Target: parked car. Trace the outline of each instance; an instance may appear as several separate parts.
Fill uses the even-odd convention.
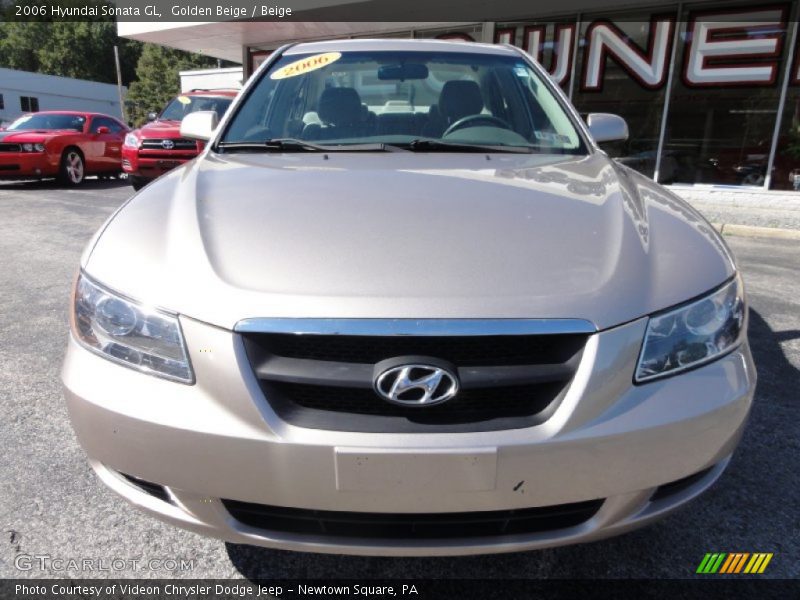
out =
[[[123,149],[123,167],[133,188],[137,190],[164,173],[190,160],[199,154],[204,146],[203,142],[180,137],[180,123],[185,116],[197,111],[213,111],[221,118],[238,92],[237,90],[194,90],[179,95],[171,100],[160,113],[152,112],[148,115],[149,121],[146,125],[129,133],[126,137]]]
[[[594,540],[653,522],[710,488],[729,463],[751,407],[756,375],[746,335],[747,309],[741,276],[726,243],[699,214],[675,195],[603,153],[597,144],[627,138],[627,124],[615,115],[591,114],[584,124],[550,77],[528,54],[513,47],[423,40],[340,40],[290,45],[273,53],[218,125],[218,112],[196,112],[183,118],[181,137],[211,141],[199,157],[149,185],[116,213],[82,256],[72,304],[72,332],[62,373],[73,428],[100,480],[134,504],[170,523],[234,542],[303,551],[384,555],[442,555],[516,551]]]
[[[21,116],[0,133],[0,179],[39,179],[56,177],[65,184],[73,186],[81,185],[87,175],[114,176],[121,174],[121,147],[128,128],[116,118],[103,114],[67,111],[45,111]]]

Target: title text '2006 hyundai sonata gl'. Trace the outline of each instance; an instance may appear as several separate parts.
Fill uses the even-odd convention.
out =
[[[62,376],[72,424],[99,478],[129,501],[166,522],[233,542],[304,551],[384,555],[450,555],[525,550],[593,540],[649,524],[710,487],[728,464],[749,413],[756,376],[746,337],[747,312],[741,278],[726,244],[700,215],[666,189],[610,159],[596,144],[627,137],[626,123],[612,114],[591,114],[584,123],[546,74],[524,53],[508,46],[401,40],[347,40],[289,45],[275,52],[251,79],[219,124],[215,113],[195,112],[182,122],[182,136],[209,140],[202,155],[144,188],[108,220],[83,254],[71,304],[72,330]]]

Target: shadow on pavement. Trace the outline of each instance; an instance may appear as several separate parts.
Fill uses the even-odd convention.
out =
[[[691,577],[706,551],[776,552],[769,575],[787,577],[793,572],[795,559],[785,553],[786,563],[781,560],[781,541],[796,530],[796,474],[800,469],[800,405],[797,398],[800,388],[800,372],[787,359],[780,345],[784,341],[800,338],[800,330],[773,332],[758,313],[751,309],[749,329],[750,343],[759,374],[759,382],[750,419],[741,443],[727,471],[708,492],[671,516],[651,526],[624,535],[594,543],[521,553],[462,557],[405,558],[361,557],[296,553],[228,543],[226,549],[233,566],[245,577],[252,580],[261,579],[467,578],[476,579],[513,578],[583,578],[624,577],[681,578]]]
[[[54,179],[15,181],[11,181],[5,182],[0,179],[0,192],[5,190],[14,191],[32,191],[66,189],[88,191],[109,189],[130,186],[130,184],[126,178],[114,179],[116,178],[108,178],[88,177],[80,186],[74,187],[63,184]]]
[[[780,345],[781,343],[800,338],[800,330],[792,330],[773,332],[759,313],[751,309],[749,313],[749,339],[758,373],[758,396],[766,389],[777,392],[782,392],[785,400],[795,401],[800,393],[800,371],[789,362]],[[787,390],[794,391],[794,396],[786,395]]]

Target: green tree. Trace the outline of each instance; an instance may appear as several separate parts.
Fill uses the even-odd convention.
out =
[[[141,52],[142,43],[116,37],[116,23],[110,21],[94,21],[90,22],[16,22],[0,23],[0,66],[21,70],[116,84],[116,69],[113,51],[113,45],[119,46],[123,85],[128,85],[135,75],[135,65]]]
[[[39,54],[43,41],[47,39],[50,24],[39,22],[22,23],[12,22],[0,23],[0,66],[19,70],[37,72],[39,65]]]
[[[179,71],[213,67],[217,64],[215,59],[151,44],[145,44],[137,64],[135,81],[130,86],[126,101],[129,119],[139,126],[144,122],[149,111],[158,110],[180,90],[180,82]]]

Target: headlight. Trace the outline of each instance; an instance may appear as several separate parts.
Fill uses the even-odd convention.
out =
[[[111,360],[143,372],[190,384],[194,382],[194,378],[177,316],[133,302],[97,285],[81,273],[76,284],[73,307],[72,323],[74,336],[89,349]]]
[[[20,145],[23,152],[43,152],[45,148],[43,143],[24,143]]]
[[[635,376],[637,383],[682,371],[710,361],[733,349],[739,343],[744,332],[745,306],[741,280],[739,276],[709,295],[673,310],[650,317]]]
[[[124,142],[124,146],[134,148],[138,148],[139,144],[139,138],[133,133],[128,133],[125,138]]]

